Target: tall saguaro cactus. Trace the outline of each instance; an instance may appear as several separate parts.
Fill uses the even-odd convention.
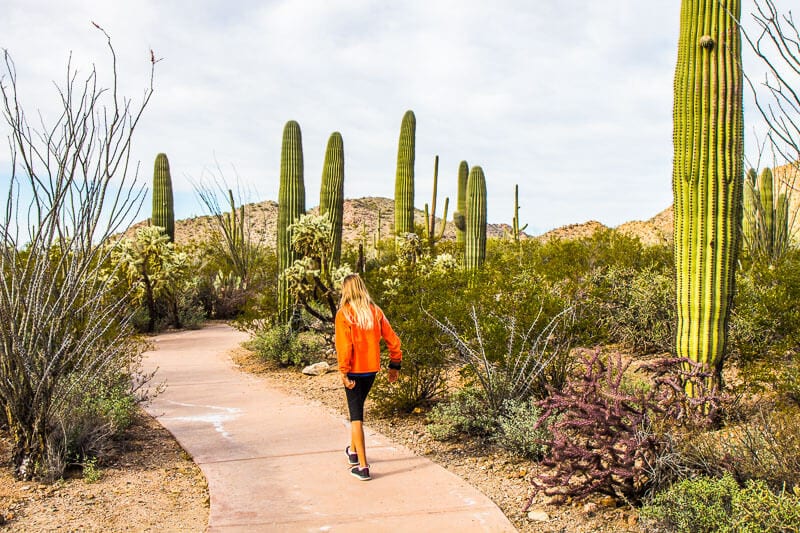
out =
[[[742,229],[744,240],[752,256],[758,259],[774,262],[779,259],[788,248],[789,244],[789,202],[786,193],[781,193],[776,196],[776,187],[772,172],[769,168],[765,168],[758,177],[754,168],[748,171],[743,194],[744,199]]]
[[[456,242],[462,245],[465,241],[465,232],[466,228],[465,223],[467,182],[469,173],[469,168],[466,161],[461,161],[459,165],[457,187],[458,188],[456,210],[453,215],[453,221],[456,228]]]
[[[465,223],[466,227],[465,244],[465,265],[468,270],[473,271],[482,266],[485,260],[486,246],[487,212],[487,196],[485,176],[481,166],[474,166],[470,171],[467,184],[467,199]]]
[[[155,159],[153,180],[152,203],[152,225],[165,228],[166,233],[169,237],[170,242],[174,242],[175,233],[174,222],[174,211],[171,178],[169,164],[167,156],[163,153],[159,153]]]
[[[328,214],[332,228],[332,241],[333,245],[332,262],[334,266],[338,266],[341,258],[342,235],[344,200],[344,155],[342,135],[338,132],[333,132],[329,138],[324,161],[320,197],[320,215]]]
[[[449,203],[449,198],[445,197],[444,208],[444,212],[442,218],[442,226],[437,237],[436,232],[436,212],[437,200],[438,178],[438,168],[439,156],[435,155],[434,167],[433,186],[431,208],[426,203],[424,208],[425,222],[425,236],[432,254],[434,254],[436,242],[442,239],[446,228],[447,220],[447,214]]]
[[[297,256],[291,244],[291,232],[289,228],[305,211],[305,193],[303,173],[303,160],[301,132],[298,122],[291,120],[284,126],[282,146],[278,203],[277,248],[279,274],[292,265]],[[278,291],[278,300],[281,320],[285,322],[289,320],[291,313],[287,283],[281,275],[279,280]]]
[[[416,120],[413,111],[409,110],[403,116],[398,146],[397,166],[395,188],[395,234],[410,233],[414,231],[414,177]]]
[[[743,174],[743,122],[740,30],[737,23],[741,10],[740,0],[682,0],[677,64],[674,83],[674,158],[673,177],[676,280],[678,322],[676,336],[676,354],[700,363],[713,375],[704,385],[711,388],[719,383],[722,360],[726,347],[730,308],[734,292],[735,268],[738,254]],[[698,395],[695,383],[685,383],[687,394]]]

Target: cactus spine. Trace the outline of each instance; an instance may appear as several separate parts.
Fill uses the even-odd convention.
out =
[[[398,146],[398,151],[395,190],[395,234],[400,234],[414,232],[414,173],[415,151],[415,138],[416,120],[413,111],[409,110],[403,116]]]
[[[302,141],[299,124],[291,119],[284,127],[282,144],[278,206],[277,243],[278,267],[279,274],[292,265],[296,257],[296,253],[293,249],[291,242],[291,232],[289,228],[305,211],[305,193],[303,175],[303,164]],[[283,322],[288,322],[291,314],[288,289],[286,281],[280,276],[278,288],[278,298],[280,317]]]
[[[152,225],[164,228],[166,233],[169,237],[170,242],[174,242],[175,233],[174,224],[174,212],[172,186],[168,159],[165,153],[159,153],[155,160],[154,168],[152,202]]]
[[[484,172],[480,166],[475,166],[470,171],[467,186],[467,200],[465,222],[466,226],[465,245],[465,265],[468,270],[474,271],[481,267],[485,260],[487,219],[487,196]]]
[[[444,205],[444,213],[442,219],[442,226],[438,236],[436,234],[436,212],[437,198],[438,176],[438,170],[439,156],[435,155],[434,168],[433,187],[431,209],[429,215],[429,207],[427,203],[424,208],[425,218],[425,235],[428,241],[429,247],[433,254],[435,243],[443,237],[446,226],[447,213],[450,199],[446,197]]]
[[[341,256],[344,197],[344,156],[342,136],[339,132],[333,132],[330,137],[327,145],[323,170],[320,197],[320,215],[328,214],[332,228],[332,264],[338,268]]]
[[[677,355],[700,363],[713,375],[703,383],[707,387],[718,386],[723,356],[726,348],[729,314],[734,292],[735,270],[739,247],[738,232],[741,217],[743,170],[743,132],[741,48],[738,20],[741,10],[740,0],[722,0],[718,2],[682,0],[678,54],[675,76],[673,189],[675,212],[674,248],[676,268],[677,315],[676,348]],[[685,383],[686,392],[692,396],[699,394],[695,383]]]
[[[465,223],[467,181],[469,173],[469,168],[466,161],[461,161],[459,165],[458,174],[458,182],[457,184],[458,190],[456,210],[453,214],[453,221],[456,228],[456,242],[462,245],[465,241],[465,232],[466,228]]]
[[[785,192],[775,196],[775,184],[772,172],[769,168],[765,168],[757,178],[755,169],[749,169],[743,193],[743,209],[744,213],[742,227],[743,236],[751,254],[755,257],[775,261],[785,252],[789,244],[789,203]]]

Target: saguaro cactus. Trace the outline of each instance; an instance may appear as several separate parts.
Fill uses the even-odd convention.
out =
[[[338,132],[333,132],[330,137],[327,145],[323,170],[320,197],[320,215],[328,214],[332,228],[332,242],[333,246],[332,257],[333,266],[338,266],[341,258],[342,232],[344,201],[344,156],[342,135]]]
[[[403,116],[398,146],[398,151],[395,190],[395,234],[410,233],[414,231],[414,174],[415,152],[415,138],[416,120],[413,111],[409,110]]]
[[[453,214],[453,221],[456,228],[456,242],[462,244],[465,240],[465,232],[466,228],[465,224],[466,198],[467,182],[469,173],[469,168],[466,161],[461,161],[459,165],[457,186],[458,188],[456,210]]]
[[[730,308],[734,292],[735,268],[738,254],[743,174],[743,129],[741,45],[738,23],[741,10],[740,0],[682,0],[677,64],[674,85],[674,163],[672,180],[674,197],[674,249],[676,269],[677,312],[676,355],[701,363],[713,375],[703,384],[712,388],[719,383],[722,360],[726,347]],[[685,383],[687,394],[698,395],[696,383]]]
[[[466,225],[465,246],[465,264],[468,270],[473,271],[481,267],[485,260],[486,246],[487,212],[487,200],[486,183],[484,173],[480,166],[475,166],[470,170],[467,187]]]
[[[167,156],[163,153],[159,153],[155,160],[154,169],[152,199],[152,225],[165,228],[166,233],[169,237],[170,242],[174,242],[175,235],[173,197],[170,170]]]
[[[769,168],[765,168],[757,178],[754,168],[748,171],[743,193],[743,213],[742,229],[744,240],[751,254],[756,258],[774,261],[781,257],[788,247],[789,243],[789,202],[785,193],[776,195],[776,188],[772,172]]]
[[[512,222],[512,234],[514,242],[519,242],[521,233],[527,228],[528,224],[523,225],[525,226],[520,227],[519,214],[519,188],[518,184],[515,184],[515,189],[514,214]]]
[[[425,204],[424,212],[425,216],[425,237],[427,238],[429,247],[432,254],[434,251],[435,243],[443,237],[446,226],[447,215],[450,198],[446,197],[444,205],[444,211],[442,219],[442,226],[438,235],[436,235],[436,209],[437,199],[438,177],[438,168],[439,156],[436,154],[434,164],[433,188],[431,208],[429,213],[429,205]]]
[[[278,203],[277,244],[278,266],[279,274],[292,265],[297,256],[291,244],[291,232],[289,228],[305,211],[305,194],[303,174],[303,164],[302,141],[299,124],[292,120],[286,123],[283,132]],[[279,292],[278,297],[281,320],[285,322],[289,320],[291,313],[287,282],[280,276],[278,288]]]

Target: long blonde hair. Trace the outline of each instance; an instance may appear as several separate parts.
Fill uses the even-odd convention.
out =
[[[343,309],[346,304],[349,304],[352,315],[348,317],[350,321],[356,324],[362,329],[371,329],[374,324],[374,319],[373,312],[371,307],[374,303],[370,296],[365,284],[358,274],[352,274],[345,277],[343,281],[341,296],[339,307]]]

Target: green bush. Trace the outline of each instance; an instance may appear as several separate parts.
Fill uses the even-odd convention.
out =
[[[256,333],[254,337],[248,342],[247,347],[252,350],[265,361],[270,361],[282,366],[304,366],[319,359],[321,350],[318,340],[310,333],[300,333],[293,331],[290,324],[279,324],[262,330]]]
[[[478,388],[468,386],[454,392],[448,400],[436,405],[428,415],[428,422],[427,431],[435,440],[449,440],[464,435],[476,437],[490,437],[496,434],[499,428],[499,418],[491,410],[487,409],[487,402],[484,391]]]
[[[583,309],[591,309],[591,315],[596,316],[596,323],[606,338],[601,340],[612,343],[619,343],[638,353],[669,352],[674,346],[675,305],[674,300],[674,274],[666,269],[665,265],[652,265],[639,268],[611,266],[593,271],[589,276],[589,297]]]
[[[497,437],[497,443],[504,448],[516,454],[526,458],[534,459],[542,457],[547,451],[546,443],[551,441],[552,437],[546,425],[536,426],[542,411],[532,399],[525,402],[512,400],[508,400],[504,405],[503,413],[500,419],[500,431]]]
[[[745,266],[737,277],[737,292],[731,318],[730,335],[730,349],[744,365],[783,358],[787,352],[797,353],[800,343],[800,307],[796,304],[800,297],[800,250],[794,249],[787,252],[779,262],[773,265],[758,263]]]
[[[641,509],[640,517],[647,526],[658,531],[695,533],[712,532],[779,532],[800,531],[800,498],[782,491],[777,494],[770,491],[764,482],[749,481],[741,488],[730,474],[718,479],[705,477],[683,480],[656,496]]]

